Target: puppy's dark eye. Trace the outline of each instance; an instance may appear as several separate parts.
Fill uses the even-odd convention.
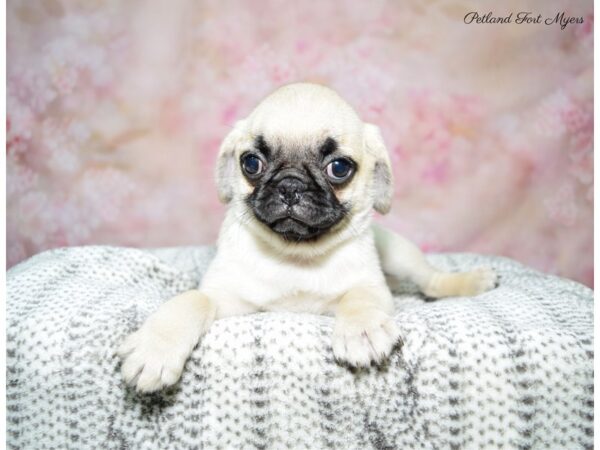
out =
[[[255,176],[261,173],[264,169],[264,165],[261,159],[257,155],[249,153],[242,156],[241,161],[242,168],[245,173],[250,176]]]
[[[348,159],[344,158],[340,158],[332,161],[326,166],[326,173],[330,180],[335,183],[339,183],[345,180],[352,174],[354,167],[353,162]]]

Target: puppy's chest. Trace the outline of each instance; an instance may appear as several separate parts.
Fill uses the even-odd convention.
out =
[[[245,300],[260,309],[272,311],[280,310],[300,312],[322,313],[331,309],[331,305],[352,286],[352,269],[334,264],[330,264],[319,267],[305,266],[298,266],[263,260],[248,268],[247,266],[244,275],[246,289],[239,293]]]

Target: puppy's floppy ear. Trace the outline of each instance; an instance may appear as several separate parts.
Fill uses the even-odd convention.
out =
[[[393,179],[390,160],[388,152],[378,127],[371,124],[365,124],[364,131],[364,143],[366,151],[375,157],[375,164],[373,170],[371,183],[374,201],[373,206],[376,211],[384,215],[390,211],[393,193]]]
[[[221,145],[217,159],[215,176],[219,200],[224,203],[228,203],[232,200],[234,193],[234,177],[237,166],[237,162],[235,158],[235,150],[241,143],[245,135],[245,128],[246,124],[245,120],[241,120],[236,123],[234,127],[224,139]]]

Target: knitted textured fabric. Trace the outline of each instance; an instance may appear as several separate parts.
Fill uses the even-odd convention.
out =
[[[178,384],[160,393],[140,395],[123,385],[115,350],[127,334],[135,330],[163,301],[180,292],[196,287],[215,250],[205,247],[147,251],[109,247],[83,247],[48,251],[31,258],[8,271],[7,334],[7,433],[9,448],[60,449],[311,448],[363,449],[368,448],[580,448],[593,446],[593,292],[579,283],[540,273],[505,258],[460,254],[430,255],[430,261],[442,269],[461,270],[483,265],[492,266],[501,276],[499,288],[476,297],[427,301],[410,286],[396,296],[396,320],[402,330],[404,345],[396,349],[386,366],[354,370],[334,362],[331,347],[333,317],[286,313],[263,313],[217,320],[195,349]]]

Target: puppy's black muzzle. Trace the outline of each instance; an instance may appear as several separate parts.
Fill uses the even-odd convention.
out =
[[[259,221],[266,225],[285,240],[295,242],[316,240],[344,218],[346,210],[338,201],[320,167],[291,167],[287,166],[277,170],[258,179],[254,190],[248,197],[246,201]]]

